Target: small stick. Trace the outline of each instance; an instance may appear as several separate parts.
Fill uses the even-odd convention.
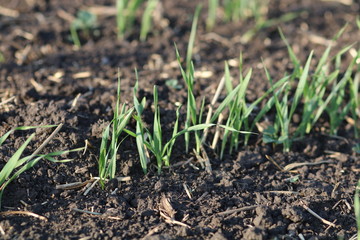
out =
[[[209,104],[209,109],[205,123],[205,124],[209,124],[212,116],[213,108],[214,105],[219,97],[222,90],[225,84],[225,78],[224,75],[221,79],[217,89],[213,98],[210,105]],[[202,142],[205,142],[207,137],[208,132],[208,128],[206,128],[203,133]]]
[[[116,177],[117,180],[121,182],[130,181],[131,179],[131,177],[130,176],[127,176],[123,177]]]
[[[269,155],[265,155],[267,159],[275,165],[280,171],[284,171],[285,170],[281,167],[280,166],[276,161],[275,163],[275,160],[271,157]]]
[[[85,196],[93,189],[96,184],[97,183],[101,180],[100,179],[96,179],[91,185],[88,189],[87,188],[83,195]]]
[[[301,203],[302,207],[306,210],[312,215],[322,221],[323,223],[328,225],[332,227],[336,227],[337,226],[333,223],[323,218],[316,213],[308,207],[306,206],[304,202],[301,201]]]
[[[4,237],[5,233],[5,232],[2,226],[0,224],[0,231],[1,235],[3,235]]]
[[[160,228],[159,225],[155,227],[148,232],[142,239],[143,240],[147,239],[148,237],[158,232]]]
[[[160,210],[160,215],[165,218],[165,222],[172,224],[174,224],[182,226],[189,228],[190,228],[190,226],[186,224],[176,220],[172,218],[170,218],[167,216],[161,211]]]
[[[62,123],[57,126],[57,127],[47,139],[31,154],[31,157],[33,157],[39,153],[54,137],[60,130],[62,128],[63,124]]]
[[[95,215],[102,215],[102,213],[88,211],[86,210],[82,210],[77,208],[73,208],[72,210],[77,212],[90,214]]]
[[[204,145],[199,146],[201,147],[202,158],[205,162],[205,170],[209,173],[211,173],[212,169],[210,161],[206,152],[203,146]]]
[[[12,101],[13,100],[15,99],[15,96],[13,96],[9,98],[1,102],[0,101],[0,106]]]
[[[63,190],[70,190],[83,187],[87,185],[89,183],[93,182],[94,180],[94,178],[91,179],[84,182],[75,182],[66,184],[56,185],[56,189]]]
[[[2,15],[10,17],[16,18],[20,15],[19,11],[8,8],[7,8],[0,6],[0,15]]]
[[[262,206],[260,205],[250,205],[252,206],[247,206],[240,208],[239,208],[225,211],[217,213],[215,214],[219,215],[226,215],[240,212],[245,211],[252,210],[259,206]]]
[[[195,202],[200,202],[203,198],[209,194],[210,193],[206,192],[202,194]]]
[[[186,183],[183,183],[183,186],[187,195],[188,195],[189,199],[192,199],[192,196],[190,191]]]
[[[219,115],[217,124],[215,133],[211,147],[213,149],[215,149],[219,138],[220,136],[220,127],[217,125],[220,125],[222,122],[224,117],[223,114],[220,113]]]
[[[6,216],[15,215],[24,215],[31,216],[37,218],[39,218],[41,220],[47,221],[47,218],[43,216],[36,214],[32,212],[26,211],[8,211],[4,212],[0,212],[0,215]]]
[[[273,190],[275,191],[264,191],[264,193],[268,193],[281,194],[289,195],[293,194],[298,195],[299,193],[300,192],[290,191],[279,191]]]
[[[81,93],[78,93],[76,97],[72,100],[71,106],[72,107],[68,110],[71,111],[76,107],[78,100],[81,96]]]
[[[194,157],[193,157],[189,158],[189,159],[185,161],[181,161],[171,165],[172,166],[165,166],[162,168],[168,169],[177,167],[182,166],[183,166],[194,160]]]

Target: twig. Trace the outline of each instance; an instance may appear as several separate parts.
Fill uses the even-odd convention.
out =
[[[206,192],[202,194],[195,202],[200,202],[203,198],[209,194],[210,193]]]
[[[104,215],[101,213],[88,211],[86,210],[82,210],[77,208],[73,208],[72,210],[77,212],[90,214],[95,215]]]
[[[252,206],[247,206],[240,208],[229,210],[217,213],[215,214],[218,215],[226,215],[240,212],[245,211],[253,210],[254,209],[262,205],[250,205]]]
[[[0,106],[12,101],[13,100],[15,99],[15,96],[13,96],[9,98],[1,102],[0,101]]]
[[[31,157],[31,158],[37,155],[54,137],[60,130],[62,128],[63,124],[62,123],[58,125],[58,126],[52,133],[38,148],[30,155]]]
[[[0,215],[6,216],[15,215],[24,215],[31,216],[37,218],[39,218],[41,220],[47,221],[47,218],[43,216],[36,214],[32,212],[26,211],[8,211],[4,212],[0,212]]]
[[[142,239],[143,240],[147,239],[148,237],[158,232],[160,227],[158,226],[155,227],[148,232]]]
[[[220,128],[219,126],[222,122],[224,118],[223,114],[221,112],[219,115],[217,124],[215,133],[211,147],[213,149],[215,149],[220,136]]]
[[[214,105],[219,97],[222,90],[225,84],[225,78],[223,75],[222,79],[221,79],[217,89],[210,105],[209,104],[209,109],[205,123],[205,124],[209,124],[212,116],[213,108],[214,110]],[[202,142],[204,143],[206,140],[208,132],[208,129],[206,128],[203,133]]]
[[[336,227],[337,226],[333,223],[323,218],[316,213],[307,206],[306,205],[305,203],[301,201],[301,203],[302,207],[306,210],[312,215],[322,221],[323,223],[328,225],[332,227]]]
[[[21,14],[16,10],[15,10],[7,8],[0,6],[0,15],[2,15],[10,17],[16,18]]]
[[[192,199],[191,191],[189,189],[186,183],[183,183],[183,186],[187,195],[188,195],[189,199]]]
[[[0,231],[1,235],[3,235],[4,237],[5,233],[5,232],[2,226],[0,224]]]
[[[90,179],[84,182],[75,182],[66,184],[56,185],[56,189],[63,190],[70,190],[83,187],[87,185],[89,183],[91,183],[95,181],[95,179],[93,178]]]
[[[194,157],[193,157],[189,158],[189,159],[185,161],[181,161],[171,165],[172,166],[165,166],[162,168],[166,169],[169,169],[177,167],[183,166],[189,163],[194,160]]]
[[[91,185],[91,186],[87,188],[83,195],[85,196],[93,189],[96,184],[96,183],[100,181],[100,179],[96,179]]]
[[[265,155],[265,157],[277,167],[280,171],[284,171],[284,170],[273,158],[268,155]]]

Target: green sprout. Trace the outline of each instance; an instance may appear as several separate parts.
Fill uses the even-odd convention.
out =
[[[354,199],[354,210],[356,219],[357,229],[357,239],[360,240],[360,199],[359,195],[360,185],[360,180],[356,186],[355,194]]]
[[[0,172],[0,209],[1,207],[1,200],[3,195],[6,188],[11,182],[17,178],[24,172],[33,167],[38,162],[43,159],[53,162],[67,162],[72,160],[70,159],[56,160],[55,157],[72,152],[79,151],[84,148],[79,148],[71,150],[66,150],[60,151],[44,154],[38,154],[47,144],[54,136],[60,129],[62,125],[59,125],[55,130],[41,145],[35,152],[30,155],[22,157],[24,151],[34,137],[35,133],[31,134],[26,140],[16,151],[2,168]],[[43,128],[49,128],[57,126],[55,125],[47,125],[43,126],[27,126],[17,127],[9,131],[3,135],[0,139],[0,147],[8,137],[15,131],[23,131],[32,129]]]
[[[120,77],[118,78],[117,97],[116,105],[115,105],[113,118],[110,124],[106,128],[103,133],[102,138],[100,149],[100,153],[98,163],[100,183],[104,189],[104,181],[109,178],[114,178],[116,174],[116,170],[117,154],[122,140],[118,140],[123,132],[126,132],[126,127],[128,123],[131,118],[133,112],[133,108],[128,109],[124,103],[121,107],[120,100],[121,100],[120,93],[121,88],[120,81]],[[109,145],[108,142],[109,138],[111,139]]]
[[[145,41],[150,30],[152,25],[152,19],[151,21],[152,15],[158,3],[158,0],[148,0],[146,8],[142,17],[142,20],[140,34],[140,39],[141,41]]]
[[[77,18],[71,23],[70,30],[71,36],[74,43],[77,47],[81,47],[81,42],[78,33],[78,31],[82,31],[87,39],[88,38],[90,37],[90,32],[96,28],[97,24],[97,19],[96,15],[88,11],[86,11],[82,10],[77,13]]]
[[[201,5],[197,5],[194,15],[191,30],[189,40],[187,48],[186,61],[186,74],[189,74],[191,66],[191,62],[195,40],[197,29],[198,20],[201,10],[202,6]]]
[[[356,112],[359,105],[358,96],[358,81],[354,72],[354,68],[360,56],[359,53],[355,56],[348,66],[343,75],[339,80],[341,60],[342,55],[348,51],[353,45],[347,46],[340,50],[333,58],[329,57],[331,48],[331,45],[325,50],[312,74],[309,71],[312,58],[312,52],[308,58],[304,68],[301,67],[300,63],[280,29],[278,30],[288,49],[289,55],[294,67],[293,73],[289,77],[289,82],[281,90],[281,92],[274,93],[274,98],[271,98],[267,104],[274,100],[276,115],[274,123],[264,131],[263,139],[265,143],[283,144],[283,151],[289,151],[292,142],[298,138],[302,138],[306,134],[310,133],[313,127],[325,113],[328,115],[330,126],[329,133],[335,135],[339,126],[350,112],[355,120],[357,119]],[[299,112],[301,121],[299,125],[295,126],[292,121],[292,117],[295,112]],[[291,83],[298,78],[297,85],[294,96],[290,100]],[[333,39],[334,42],[343,32],[346,26],[337,33]],[[347,90],[347,86],[349,86],[350,96],[349,101],[344,97]],[[266,75],[272,85],[274,84],[266,68],[265,67]],[[302,112],[298,107],[301,102],[302,106]],[[334,71],[330,72],[331,66],[334,66]],[[295,130],[290,133],[290,126]],[[355,126],[355,135],[357,134],[357,130]],[[355,76],[354,80],[351,76]]]
[[[147,166],[150,162],[149,157],[149,151],[155,156],[159,175],[161,172],[162,166],[169,166],[173,147],[176,140],[180,135],[190,132],[203,130],[209,127],[214,126],[214,124],[200,124],[188,127],[181,131],[178,131],[179,125],[179,114],[180,106],[176,112],[176,118],[171,139],[164,143],[163,140],[160,111],[158,104],[158,93],[157,86],[154,86],[153,96],[154,100],[154,113],[153,128],[152,132],[146,127],[141,117],[145,106],[146,99],[144,98],[141,100],[137,99],[138,77],[136,83],[134,87],[134,106],[137,114],[133,116],[136,121],[136,132],[126,131],[136,139],[138,151],[142,168],[145,174],[147,173]]]
[[[117,16],[117,28],[118,38],[121,39],[124,37],[125,33],[133,27],[135,20],[135,16],[140,6],[143,2],[143,0],[117,0],[116,2]]]
[[[215,25],[216,21],[216,13],[219,5],[219,1],[217,0],[209,0],[208,3],[208,15],[206,23],[207,30],[209,31],[213,29]]]
[[[192,126],[199,124],[202,120],[202,115],[204,108],[204,104],[202,104],[199,113],[196,105],[196,101],[195,97],[193,93],[194,83],[194,66],[191,60],[189,67],[189,71],[188,75],[182,67],[181,64],[180,55],[175,45],[176,51],[177,59],[181,72],[187,88],[187,107],[185,124],[185,128],[189,128],[192,124]],[[199,132],[195,132],[196,147],[195,149],[197,153],[200,153],[201,143],[200,133]],[[190,138],[190,132],[186,132],[188,133],[185,133],[185,144],[186,152],[190,151],[189,150]]]

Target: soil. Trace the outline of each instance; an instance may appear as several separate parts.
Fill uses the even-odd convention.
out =
[[[353,127],[345,121],[336,137],[328,136],[321,125],[312,133],[294,144],[290,153],[282,153],[281,149],[261,143],[261,136],[253,137],[250,145],[219,159],[217,152],[206,148],[212,167],[211,173],[202,169],[191,153],[185,153],[183,144],[176,144],[172,159],[173,167],[163,170],[159,176],[152,164],[148,174],[144,175],[141,169],[134,139],[129,137],[123,142],[119,155],[117,177],[131,177],[129,181],[110,180],[103,190],[98,183],[86,196],[83,188],[64,190],[55,187],[66,183],[85,182],[98,175],[97,163],[102,132],[111,119],[116,98],[118,70],[121,77],[122,101],[131,104],[136,68],[139,73],[140,96],[147,96],[148,107],[144,119],[151,127],[153,117],[151,109],[153,84],[158,85],[162,120],[166,139],[171,134],[177,103],[186,103],[186,91],[176,60],[174,41],[181,55],[185,57],[194,9],[200,1],[161,1],[153,29],[146,42],[138,42],[140,17],[133,30],[121,40],[116,36],[116,16],[103,10],[98,13],[98,28],[88,37],[80,33],[82,45],[79,49],[72,44],[69,30],[71,18],[78,10],[114,6],[114,0],[69,1],[6,1],[0,0],[0,6],[13,10],[14,16],[0,15],[0,51],[4,59],[0,66],[0,136],[16,126],[64,124],[61,130],[42,152],[83,147],[88,141],[88,149],[84,152],[72,153],[64,157],[75,159],[67,163],[40,162],[22,175],[6,188],[2,202],[2,211],[19,210],[33,212],[45,218],[16,214],[0,215],[0,236],[5,239],[226,239],[350,239],[357,231],[353,208],[355,187],[359,177],[359,156],[351,149],[358,140],[354,138]],[[250,67],[255,70],[247,92],[249,103],[263,94],[269,86],[261,63],[262,58],[273,79],[279,79],[292,69],[285,44],[281,39],[276,26],[261,30],[247,43],[241,42],[241,36],[254,25],[251,19],[233,23],[225,23],[219,20],[213,31],[207,33],[205,25],[207,4],[204,4],[199,23],[193,58],[198,75],[195,91],[198,101],[204,96],[209,103],[223,74],[224,61],[235,62],[242,51],[245,73]],[[358,50],[359,30],[355,24],[360,8],[358,1],[346,1],[270,0],[267,18],[275,18],[289,12],[300,13],[297,18],[279,25],[301,61],[305,61],[311,50],[315,51],[314,63],[320,58],[331,38],[348,22],[347,28],[333,48],[333,53],[353,42]],[[0,163],[1,168],[32,131],[13,133],[1,148]],[[48,137],[53,129],[36,129],[36,140],[31,143],[25,153],[31,153]],[[301,166],[291,171],[281,171],[266,156],[283,166],[294,163],[310,162],[318,164]],[[166,84],[171,79],[178,80],[178,89]],[[230,63],[232,76],[238,76],[238,68]],[[309,208],[331,224],[325,223],[310,213]],[[344,57],[345,64],[352,57],[347,53]],[[90,213],[80,212],[75,209],[90,211]],[[192,192],[187,195],[185,188]]]

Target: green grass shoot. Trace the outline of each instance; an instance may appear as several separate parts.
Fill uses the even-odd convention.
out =
[[[117,99],[116,104],[114,110],[114,115],[112,120],[103,132],[100,149],[100,153],[98,163],[100,183],[104,188],[104,183],[106,179],[115,177],[116,173],[117,152],[118,152],[122,140],[119,139],[123,131],[124,132],[127,125],[132,115],[134,108],[127,108],[125,104],[121,105],[120,100],[121,102],[120,93],[121,87],[120,82],[120,78],[118,78]],[[108,141],[109,139],[111,139],[109,144]]]
[[[91,30],[95,29],[95,28],[97,24],[97,19],[96,15],[88,11],[87,11],[82,10],[77,13],[77,18],[71,23],[70,27],[70,31],[72,39],[76,47],[81,47],[81,42],[78,33],[78,31],[82,31],[84,33],[85,37],[89,38]]]
[[[50,137],[44,141],[38,149],[33,153],[24,157],[22,157],[24,151],[31,141],[35,137],[35,133],[31,134],[26,140],[16,151],[10,158],[0,171],[0,210],[1,208],[1,201],[4,191],[9,184],[23,173],[33,167],[38,162],[43,159],[53,162],[66,162],[72,160],[70,159],[57,160],[55,157],[72,152],[79,151],[84,148],[81,148],[70,150],[59,151],[45,154],[38,154],[41,150],[61,128],[60,125],[50,136]],[[54,127],[57,125],[48,125],[44,126],[27,126],[17,127],[9,131],[3,135],[0,139],[0,147],[8,137],[15,131],[23,131],[32,129],[43,128],[47,128]]]
[[[355,194],[354,199],[354,209],[356,221],[357,227],[357,240],[360,240],[360,199],[359,195],[360,187],[360,180],[356,186]]]
[[[121,39],[124,37],[126,32],[132,29],[135,21],[136,13],[143,2],[145,0],[117,0],[116,2],[117,16],[117,30],[118,38]]]
[[[186,74],[188,75],[190,71],[193,52],[194,44],[195,44],[195,40],[197,29],[198,20],[201,10],[202,6],[200,5],[199,4],[196,8],[193,19],[190,35],[188,44],[187,48],[186,61]]]
[[[126,131],[136,139],[138,151],[142,168],[145,174],[147,173],[147,166],[150,162],[149,155],[150,157],[149,151],[153,154],[156,160],[157,164],[158,173],[160,174],[163,166],[169,166],[173,147],[176,140],[180,135],[185,134],[191,132],[197,132],[205,129],[209,127],[214,126],[214,124],[199,124],[192,126],[187,126],[183,131],[178,131],[179,125],[179,114],[180,106],[176,111],[176,119],[174,125],[171,139],[169,139],[165,144],[163,137],[162,131],[160,110],[158,104],[158,93],[157,86],[154,86],[153,94],[154,102],[154,113],[153,128],[152,132],[146,127],[141,117],[145,106],[146,99],[144,97],[140,102],[137,98],[138,81],[137,79],[134,89],[134,106],[137,113],[134,117],[136,121],[136,132]]]
[[[145,41],[150,30],[152,25],[152,15],[155,9],[157,4],[158,4],[158,0],[148,0],[147,3],[147,5],[142,17],[142,20],[140,34],[140,39],[141,41]]]
[[[207,31],[211,31],[214,27],[216,22],[216,13],[219,6],[219,4],[218,0],[208,0],[208,14],[206,24]]]

